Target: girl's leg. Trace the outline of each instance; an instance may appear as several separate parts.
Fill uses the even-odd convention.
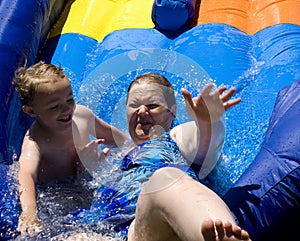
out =
[[[195,181],[186,174],[177,168],[167,167],[159,170],[154,173],[143,189],[139,197],[136,210],[136,216],[135,220],[130,227],[128,237],[129,241],[136,241],[140,240],[149,241],[181,240],[196,241],[215,241],[220,240],[227,241],[244,240],[234,233],[234,229],[236,225],[230,211],[222,199],[212,191],[200,183]],[[234,225],[232,229],[233,234],[227,238],[226,234],[222,237],[210,237],[208,233],[213,231],[218,233],[222,228],[209,227],[205,226],[207,220],[221,220],[230,224]],[[225,225],[222,230],[225,232]]]

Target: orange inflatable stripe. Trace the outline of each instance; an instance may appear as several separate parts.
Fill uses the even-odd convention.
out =
[[[197,25],[209,23],[224,23],[235,27],[249,34],[253,34],[267,27],[277,24],[287,23],[292,24],[300,25],[300,0],[222,0],[224,1],[216,0],[202,0],[200,5]]]

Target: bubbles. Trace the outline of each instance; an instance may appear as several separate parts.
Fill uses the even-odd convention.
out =
[[[177,114],[180,123],[185,122],[190,119],[185,113],[185,105],[180,91],[183,87],[189,90],[193,96],[197,95],[205,84],[212,81],[204,69],[191,59],[185,56],[169,50],[159,49],[142,49],[140,50],[135,50],[120,54],[104,62],[95,68],[96,69],[87,76],[79,90],[76,101],[81,104],[86,105],[94,111],[94,113],[109,123],[113,124],[123,131],[127,132],[127,126],[125,110],[125,105],[128,86],[135,77],[145,72],[156,72],[167,77],[174,86],[178,108]]]
[[[181,93],[181,89],[185,88],[190,91],[193,97],[197,96],[207,83],[215,82],[201,66],[191,59],[186,56],[170,50],[162,49],[141,49],[139,50],[134,50],[120,54],[107,60],[96,67],[86,78],[82,83],[76,98],[77,103],[85,105],[92,109],[95,114],[109,123],[117,127],[125,133],[128,133],[126,117],[126,99],[128,86],[137,76],[145,72],[156,72],[165,76],[172,84],[175,91],[175,95],[177,104],[177,112],[176,117],[179,124],[192,120],[186,112],[184,99]],[[219,170],[212,174],[212,179],[216,178],[219,182],[226,183],[227,187],[231,185],[231,177],[226,175],[232,166],[227,166],[220,160],[219,165],[223,163]],[[234,148],[235,152],[239,152],[237,147],[241,145],[234,140],[239,140],[239,136],[233,136],[230,131],[225,140],[230,140],[229,143],[236,143]],[[258,70],[256,69],[245,74],[245,78],[249,75],[255,74]],[[218,182],[211,188],[220,191]],[[235,115],[230,117],[232,122],[237,121]],[[230,152],[228,152],[227,157],[236,157]],[[241,167],[235,164],[233,172]],[[237,159],[229,159],[233,162]],[[239,165],[245,165],[240,162]],[[246,121],[241,119],[239,121]]]
[[[159,49],[143,49],[132,51],[118,55],[110,59],[95,67],[94,71],[90,73],[78,88],[78,93],[75,97],[77,103],[85,105],[92,109],[94,113],[107,122],[116,126],[124,132],[127,132],[127,125],[125,112],[127,89],[131,81],[139,75],[145,72],[157,72],[167,77],[174,87],[177,104],[177,114],[178,122],[182,123],[190,120],[190,118],[186,113],[184,101],[181,92],[181,88],[185,88],[189,90],[193,96],[198,95],[204,85],[211,82],[215,82],[197,63],[185,56],[169,50]],[[226,140],[224,152],[218,166],[210,176],[213,181],[209,184],[219,190],[226,190],[246,168],[248,163],[253,160],[256,153],[251,151],[254,145],[258,146],[259,140],[263,138],[261,129],[267,128],[253,113],[248,111],[247,121],[246,125],[250,128],[244,128],[245,124],[245,118],[236,118],[236,116],[245,116],[245,108],[238,108],[239,111],[229,112],[226,116],[226,122],[230,121],[230,125],[226,125],[226,129],[230,127],[230,131],[226,132]],[[53,192],[52,188],[43,190],[38,194],[41,214],[47,222],[46,229],[40,234],[39,238],[48,238],[63,232],[65,233],[66,240],[79,225],[74,223],[66,224],[63,217],[68,212],[64,209],[76,199],[77,205],[74,209],[78,207],[89,207],[84,202],[83,197],[89,196],[78,189],[73,190],[66,187],[58,189],[59,192]],[[87,187],[92,189],[112,180],[118,175],[118,162],[114,161],[119,158],[111,156],[102,165],[99,171],[89,183],[87,183]],[[244,98],[244,102],[247,103],[247,110],[253,108],[248,104],[252,97],[251,95],[247,95],[247,89],[251,87],[260,68],[260,62],[256,67],[248,72],[236,83]],[[90,232],[87,227],[81,227],[83,231]],[[261,126],[254,130],[253,126]],[[236,147],[244,146],[242,150]],[[71,193],[75,195],[75,199],[72,197]],[[62,192],[66,196],[60,196]],[[62,200],[56,200],[59,196]],[[250,80],[245,83],[245,79]],[[52,213],[55,209],[57,213]]]
[[[37,187],[37,193],[38,215],[43,220],[44,224],[42,231],[34,236],[34,240],[74,240],[74,238],[86,238],[92,240],[105,240],[117,241],[121,240],[116,233],[104,224],[100,222],[95,227],[85,224],[81,224],[74,222],[66,222],[66,218],[71,211],[75,211],[79,208],[89,208],[92,202],[94,186],[89,182],[76,184],[71,180],[66,179],[63,183],[54,181],[44,186],[39,184]],[[18,218],[21,212],[18,196],[18,187],[17,176],[19,168],[19,163],[15,162],[10,165],[6,165],[0,164],[0,198],[2,204],[0,208],[0,236],[5,240],[32,240],[27,234],[21,235],[17,232]],[[111,173],[112,169],[108,168],[104,168],[100,174],[101,178],[94,180],[98,186],[108,180],[107,177],[114,178]],[[116,165],[111,162],[110,165]]]
[[[18,163],[14,163],[9,166],[7,165],[0,164],[0,178],[1,176],[0,185],[0,199],[2,204],[0,208],[0,236],[9,240],[18,236],[18,232],[16,230],[18,218],[20,211],[18,200],[18,188],[17,179]]]

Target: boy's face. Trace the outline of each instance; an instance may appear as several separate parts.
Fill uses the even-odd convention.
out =
[[[33,101],[32,110],[31,110],[33,114],[31,116],[35,117],[37,122],[41,125],[47,128],[51,129],[60,130],[64,130],[72,127],[72,119],[75,106],[74,99],[73,99],[71,86],[69,81],[66,77],[63,79],[61,79],[53,83],[49,83],[41,84],[37,87],[36,95]]]

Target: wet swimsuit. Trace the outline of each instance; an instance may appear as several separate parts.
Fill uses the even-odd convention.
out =
[[[101,221],[107,222],[113,225],[117,230],[127,234],[127,229],[135,216],[136,202],[143,186],[149,178],[157,169],[168,166],[176,167],[184,171],[190,176],[197,180],[198,180],[195,174],[181,154],[178,147],[171,137],[169,132],[166,132],[157,138],[146,142],[132,149],[123,159],[121,163],[120,168],[122,171],[118,179],[109,185],[102,186],[97,189],[91,208],[89,210],[85,210],[77,214],[77,218],[81,219],[83,222],[91,224]]]

